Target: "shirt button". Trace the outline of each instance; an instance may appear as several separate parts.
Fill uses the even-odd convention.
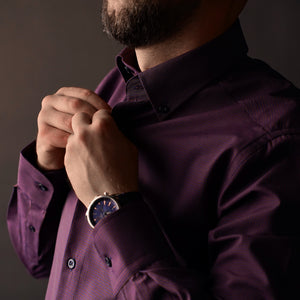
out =
[[[159,113],[168,113],[170,109],[168,105],[159,105],[157,109]]]
[[[35,232],[36,230],[34,226],[32,224],[31,226],[30,224],[29,229],[31,232]]]
[[[124,68],[128,75],[132,75],[134,73],[126,66],[124,66]]]
[[[105,262],[108,267],[112,267],[112,262],[110,258],[106,256],[105,257]]]
[[[42,183],[38,183],[37,181],[36,185],[39,190],[44,191],[42,192],[48,191],[48,188],[44,185]]]
[[[71,258],[69,258],[67,262],[67,265],[70,270],[73,270],[75,268],[76,264],[76,263],[75,259]]]

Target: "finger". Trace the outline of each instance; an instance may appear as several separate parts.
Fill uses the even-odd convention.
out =
[[[69,133],[63,131],[58,129],[51,126],[44,126],[43,128],[39,130],[38,137],[41,140],[46,140],[48,145],[51,145],[52,147],[59,148],[65,148],[67,144],[68,139],[70,135]]]
[[[79,112],[84,112],[92,116],[97,110],[96,108],[86,101],[77,98],[66,96],[58,95],[54,95],[48,96],[43,99],[42,104],[42,109],[46,110],[49,108],[54,108],[55,110],[74,115],[75,114]]]
[[[92,118],[87,114],[83,112],[82,112],[75,114],[72,118],[72,127],[74,134],[78,133],[81,129],[91,124],[92,120]]]
[[[72,117],[73,115],[59,111],[51,107],[46,110],[42,110],[39,115],[38,118],[38,123],[39,127],[41,127],[47,125],[63,131],[70,134],[73,133],[72,126],[71,127]]]
[[[112,117],[110,111],[103,109],[99,109],[101,110],[96,111],[93,116],[92,119],[92,123],[95,124],[102,121],[103,120],[108,120],[112,119]]]
[[[102,99],[96,94],[92,91],[86,89],[75,87],[64,87],[59,89],[56,93],[58,95],[62,95],[81,99],[82,100],[86,101],[89,103],[98,110],[100,109],[104,109],[111,110],[110,106]]]
[[[93,129],[94,127],[100,135],[105,133],[109,134],[111,131],[116,129],[116,124],[109,111],[103,109],[98,111],[93,115],[92,122]]]

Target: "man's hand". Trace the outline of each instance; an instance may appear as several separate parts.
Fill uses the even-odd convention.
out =
[[[93,115],[83,112],[75,114],[72,118],[72,128],[73,134],[69,136],[66,148],[65,161],[65,166],[69,179],[78,198],[87,206],[95,196],[107,192],[111,194],[135,191],[138,189],[138,154],[136,148],[119,130],[109,111],[104,109],[100,109]]]
[[[42,169],[51,170],[60,169],[64,167],[64,161],[65,149],[69,137],[73,132],[71,124],[72,117],[77,113],[83,112],[92,117],[95,112],[100,109],[106,109],[110,111],[110,107],[97,95],[89,90],[78,88],[61,88],[53,95],[45,97],[42,102],[42,107],[38,117],[37,154],[38,164]]]

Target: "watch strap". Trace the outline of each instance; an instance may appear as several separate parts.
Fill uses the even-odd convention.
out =
[[[116,200],[120,207],[120,208],[126,205],[127,204],[132,202],[136,200],[140,200],[142,197],[140,193],[135,191],[133,192],[129,192],[118,194],[111,194],[113,195],[105,194],[108,196]]]

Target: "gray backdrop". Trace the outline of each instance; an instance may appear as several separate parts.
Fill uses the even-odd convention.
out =
[[[0,213],[0,298],[12,300],[23,299],[43,299],[47,281],[32,279],[17,258],[9,240],[5,221],[7,206],[12,188],[16,180],[19,151],[36,136],[36,119],[40,106],[40,101],[45,95],[53,93],[61,86],[77,86],[93,89],[114,64],[114,57],[121,47],[113,41],[107,39],[102,32],[100,17],[101,0],[66,0],[36,1],[10,0],[0,2],[0,95],[1,99],[0,124],[1,155],[0,160],[0,188],[1,192]],[[249,0],[248,6],[241,16],[241,20],[250,50],[250,55],[263,59],[300,87],[300,65],[299,61],[300,43],[299,35],[300,31],[300,0]]]

